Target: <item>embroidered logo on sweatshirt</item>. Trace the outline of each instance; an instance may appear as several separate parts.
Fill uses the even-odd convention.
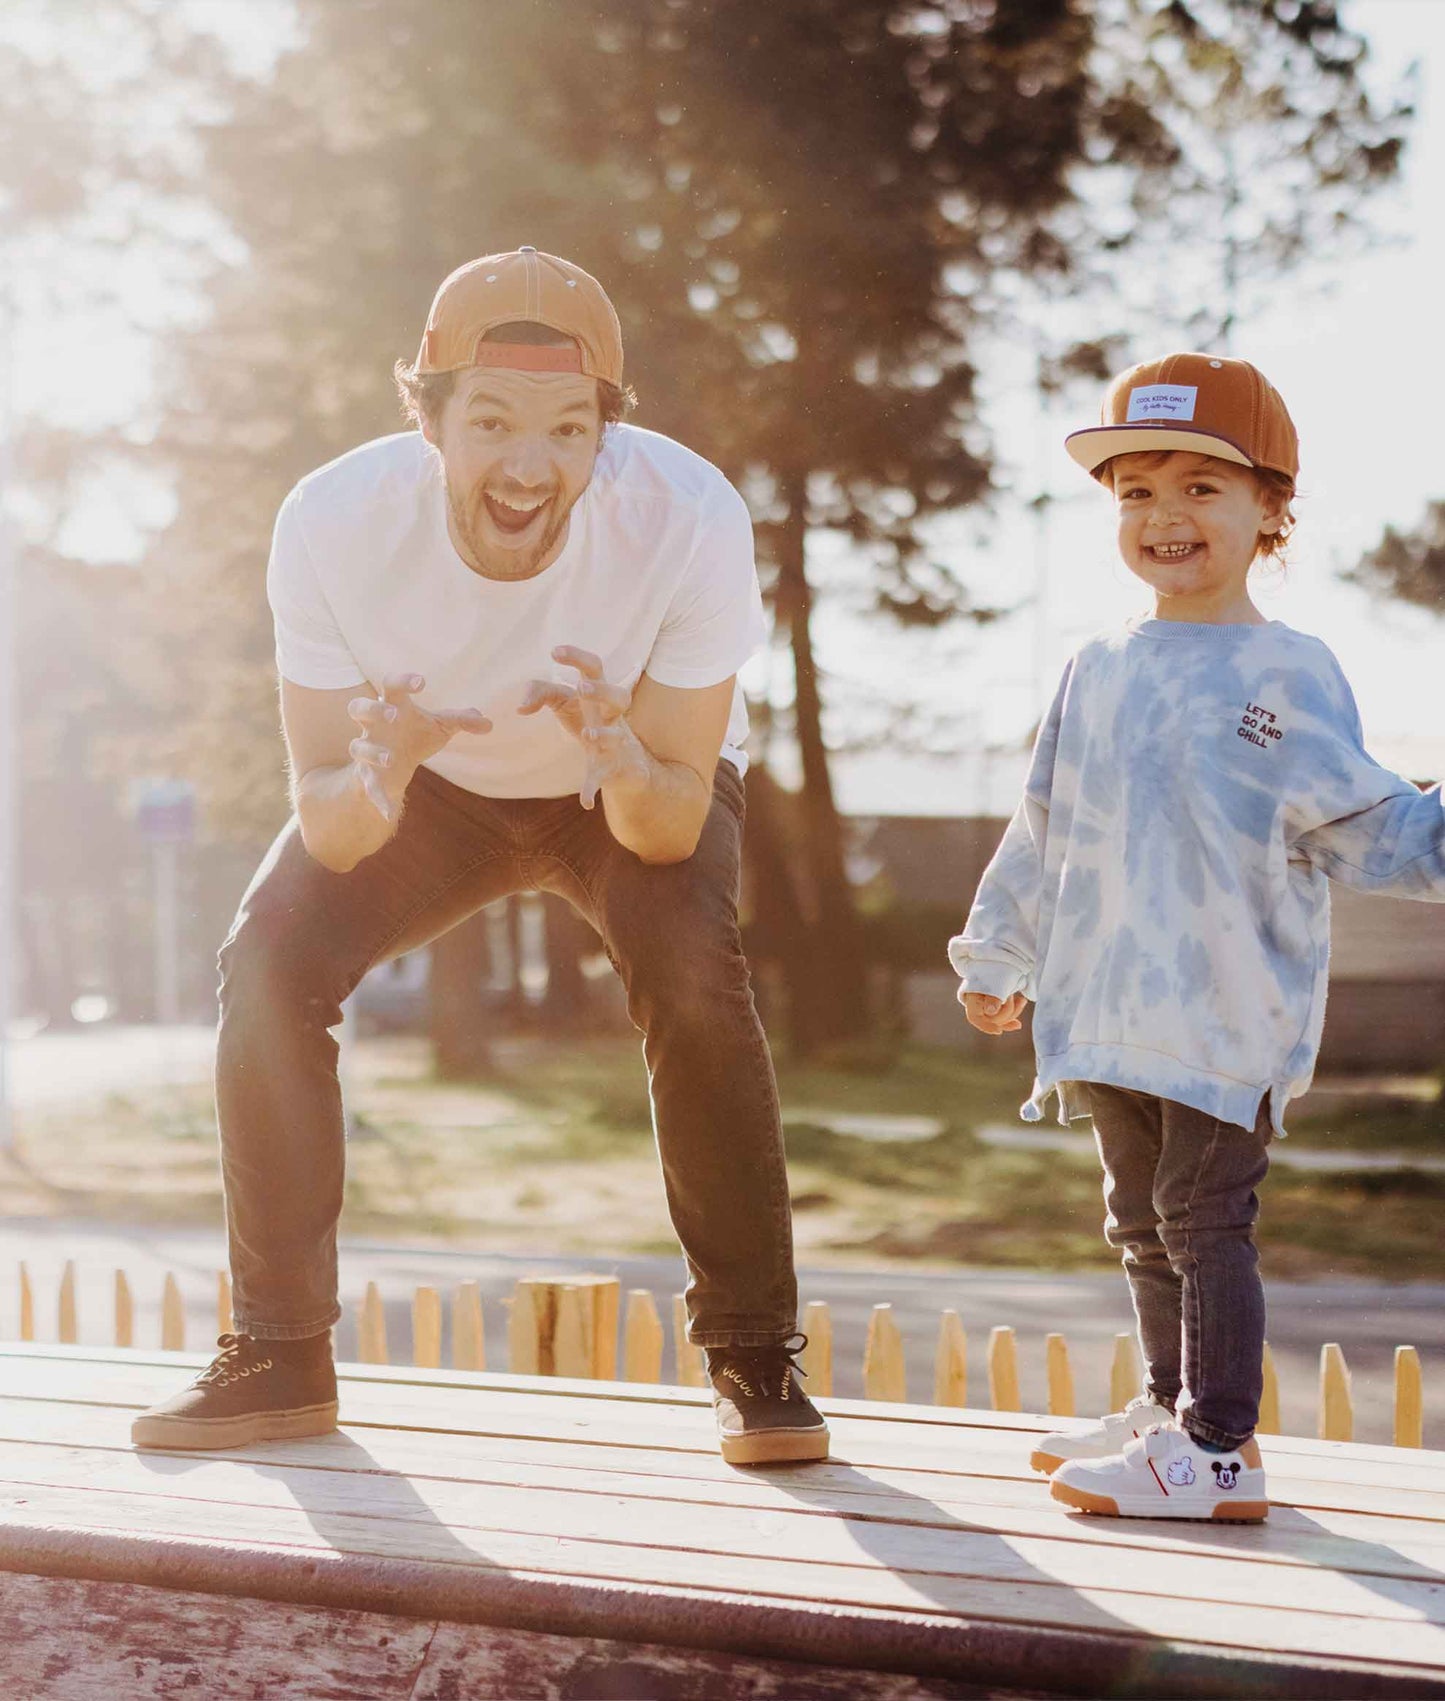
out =
[[[1236,730],[1239,737],[1263,748],[1269,748],[1284,738],[1284,730],[1278,726],[1276,714],[1251,701],[1246,707]]]

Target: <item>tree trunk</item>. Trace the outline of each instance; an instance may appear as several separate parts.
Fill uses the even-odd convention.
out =
[[[437,939],[431,947],[429,970],[429,1026],[435,1075],[445,1079],[477,1079],[491,1073],[491,1058],[487,1040],[487,1016],[483,988],[490,971],[490,954],[485,914],[479,912]]]
[[[542,1028],[555,1034],[575,1034],[586,1026],[588,986],[582,968],[582,956],[596,939],[595,933],[564,898],[548,893],[543,896],[547,982],[540,1013]]]
[[[778,533],[776,606],[788,630],[795,672],[795,730],[802,766],[803,844],[813,898],[809,1012],[804,1027],[822,1043],[839,1043],[865,1035],[869,1022],[866,967],[852,894],[846,872],[842,825],[835,805],[821,723],[822,705],[810,637],[811,593],[806,574],[806,473],[789,473],[781,483],[789,514]]]

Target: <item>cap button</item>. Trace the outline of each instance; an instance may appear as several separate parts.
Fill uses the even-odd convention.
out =
[[[1222,369],[1223,362],[1217,359],[1213,359],[1208,363],[1212,369]]]

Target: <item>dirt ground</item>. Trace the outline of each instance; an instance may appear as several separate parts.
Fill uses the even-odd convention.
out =
[[[641,1057],[630,1040],[599,1040],[558,1047],[521,1039],[498,1051],[492,1077],[467,1085],[433,1080],[426,1045],[413,1037],[362,1041],[347,1055],[348,1175],[343,1234],[420,1244],[468,1241],[491,1248],[622,1255],[675,1252],[655,1154]],[[1013,1120],[1021,1094],[1015,1071],[990,1069],[944,1052],[917,1051],[882,1073],[781,1068],[798,1256],[812,1265],[969,1264],[1058,1269],[1117,1268],[1100,1232],[1099,1178],[1092,1157],[999,1149],[977,1139],[978,1126]],[[210,1089],[197,1084],[39,1108],[22,1117],[16,1153],[0,1156],[0,1181],[8,1215],[88,1217],[123,1222],[219,1225],[223,1213]],[[1311,1176],[1280,1169],[1266,1183],[1261,1241],[1266,1272],[1278,1278],[1364,1274],[1400,1280],[1445,1277],[1445,1243],[1437,1230],[1445,1178],[1408,1171]],[[927,1120],[926,1138],[879,1139],[839,1130],[855,1118]]]

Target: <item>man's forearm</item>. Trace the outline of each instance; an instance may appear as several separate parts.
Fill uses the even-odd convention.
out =
[[[303,841],[311,857],[333,872],[346,873],[382,847],[394,833],[401,814],[400,798],[393,801],[391,820],[384,819],[363,787],[358,766],[353,762],[343,766],[314,768],[304,775],[293,785],[293,800],[300,824]]]
[[[600,795],[608,826],[615,839],[645,862],[665,865],[686,860],[695,850],[711,804],[711,795],[699,773],[685,763],[658,760],[637,740],[638,760],[623,772],[603,783]]]

